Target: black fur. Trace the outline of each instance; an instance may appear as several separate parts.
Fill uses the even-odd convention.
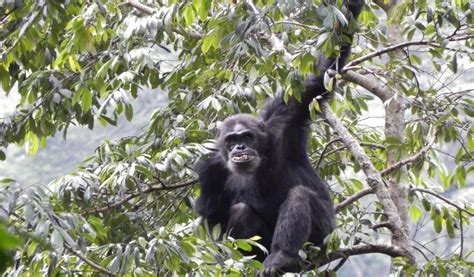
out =
[[[197,211],[212,225],[220,223],[224,230],[230,230],[233,237],[240,238],[248,238],[258,234],[263,238],[261,243],[270,250],[270,255],[264,261],[265,268],[288,268],[296,263],[299,250],[305,241],[310,241],[318,245],[322,243],[325,236],[335,228],[335,221],[333,205],[325,182],[320,178],[312,167],[306,151],[307,141],[307,125],[309,118],[308,106],[312,99],[326,91],[323,84],[323,77],[326,70],[342,66],[350,53],[350,45],[342,45],[341,58],[321,58],[318,67],[319,75],[311,74],[304,82],[305,90],[302,94],[302,102],[291,99],[286,105],[280,97],[268,103],[259,118],[244,114],[234,115],[224,121],[217,142],[218,151],[200,164],[198,171],[200,177],[201,195],[197,201]],[[349,2],[348,6],[354,17],[358,16],[364,3],[362,0]],[[263,260],[263,256],[259,255],[259,259]]]

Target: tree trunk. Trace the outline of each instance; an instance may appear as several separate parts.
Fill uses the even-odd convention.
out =
[[[401,228],[406,235],[404,236],[392,235],[392,244],[396,246],[404,248],[411,252],[409,236],[408,201],[408,184],[404,182],[406,174],[406,168],[402,167],[395,173],[388,176],[388,184],[391,197],[398,210],[398,213],[402,224]],[[405,98],[398,85],[396,71],[389,76],[388,82],[394,91],[393,96],[385,102],[385,128],[384,133],[386,138],[397,138],[402,144],[405,143],[405,113],[406,109],[404,103]],[[387,32],[387,42],[392,45],[402,42],[402,31],[397,16],[395,7],[401,2],[396,0],[380,6],[385,10],[390,23]],[[388,150],[387,155],[387,168],[397,163],[403,156],[400,150]],[[403,59],[403,52],[397,49],[391,59]]]

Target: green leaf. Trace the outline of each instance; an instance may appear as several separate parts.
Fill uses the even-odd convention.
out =
[[[205,21],[207,19],[209,8],[210,10],[210,5],[211,1],[209,0],[203,0],[205,1],[201,1],[201,3],[199,13],[201,21]]]
[[[442,229],[442,217],[439,215],[435,217],[433,222],[434,228],[434,230],[437,232],[435,233],[440,233]]]
[[[36,93],[33,91],[31,91],[28,93],[27,100],[29,104],[33,104],[35,101],[36,97]]]
[[[51,245],[57,250],[59,250],[63,249],[63,239],[59,232],[55,229],[54,230],[51,235],[50,238]]]
[[[221,236],[221,228],[220,224],[218,224],[214,226],[212,230],[212,238],[216,240]]]
[[[247,242],[243,240],[239,240],[235,242],[238,247],[239,248],[245,251],[250,252],[252,250],[252,246]]]
[[[430,211],[431,209],[431,205],[428,200],[424,199],[422,201],[423,206],[425,210],[426,211]]]
[[[90,110],[92,105],[92,95],[90,91],[86,89],[84,89],[82,95],[82,102],[81,102],[84,112],[86,112]]]
[[[414,223],[418,222],[419,218],[422,216],[422,212],[416,205],[412,205],[411,207],[410,205],[409,211],[412,219]]]
[[[0,67],[0,77],[2,85],[3,90],[6,92],[10,91],[10,77],[7,71],[1,66]]]
[[[185,21],[186,25],[184,26],[188,26],[194,22],[195,18],[195,14],[194,9],[192,5],[187,5],[186,7],[185,5],[184,12]]]
[[[28,244],[27,255],[28,257],[32,257],[35,252],[36,249],[38,245],[35,241],[31,241],[29,245]]]
[[[385,140],[385,144],[387,145],[398,146],[402,144],[401,140],[399,138],[395,137],[387,137]]]
[[[15,248],[20,245],[20,241],[19,238],[9,233],[3,225],[0,225],[0,257],[5,257],[1,254],[5,253],[2,251],[11,250]]]
[[[423,30],[427,29],[426,28],[422,22],[418,21],[417,22],[416,20],[415,25],[418,29],[423,31]]]
[[[335,7],[333,7],[333,11],[336,16],[338,20],[343,26],[347,26],[348,24],[348,22],[346,18],[342,12],[338,9]]]
[[[450,65],[450,69],[454,72],[452,73],[456,73],[458,72],[458,68],[457,53],[455,53],[452,59]]]
[[[327,71],[324,74],[324,85],[327,90],[331,92],[332,90],[333,92],[333,84],[334,84],[332,76],[331,78],[329,74]]]
[[[258,236],[254,236],[248,239],[251,239],[249,240],[257,241],[262,239],[262,237],[257,235]]]
[[[455,238],[455,230],[453,225],[453,221],[451,217],[450,216],[446,219],[445,223],[446,221],[446,229],[449,237],[451,238]]]
[[[28,132],[25,137],[27,140],[25,144],[25,150],[27,154],[32,156],[36,154],[39,148],[39,140],[37,136],[33,133],[32,132]]]
[[[217,30],[214,30],[211,34],[203,38],[201,48],[203,53],[207,53],[211,47],[212,46],[214,46],[216,49],[218,46],[218,37]]]
[[[356,187],[356,191],[359,191],[363,189],[363,183],[361,182],[357,179],[352,178],[351,180],[350,178],[350,180],[354,186],[355,189]]]
[[[130,104],[126,104],[125,107],[125,115],[128,121],[131,121],[133,118],[133,106]]]
[[[114,257],[110,264],[109,269],[110,271],[114,273],[118,272],[120,265],[120,258],[118,257]]]

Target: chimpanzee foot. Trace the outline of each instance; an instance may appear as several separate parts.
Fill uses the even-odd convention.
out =
[[[263,262],[265,269],[258,272],[257,275],[258,277],[277,276],[278,271],[283,270],[285,271],[295,266],[298,260],[298,256],[291,256],[287,254],[282,251],[278,251],[270,254]]]

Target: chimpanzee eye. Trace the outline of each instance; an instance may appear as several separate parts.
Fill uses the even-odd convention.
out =
[[[228,150],[232,150],[233,148],[236,144],[235,140],[233,139],[231,139],[227,141],[227,146]]]

